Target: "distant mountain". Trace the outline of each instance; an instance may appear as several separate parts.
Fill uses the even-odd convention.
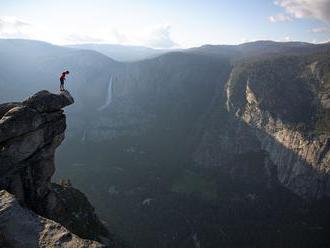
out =
[[[330,44],[320,44],[318,45],[309,43],[301,42],[286,42],[264,41],[257,41],[255,42],[251,42],[238,45],[205,45],[200,47],[188,49],[189,52],[209,55],[212,56],[225,56],[230,58],[234,60],[245,58],[255,58],[269,56],[276,56],[301,55],[320,54],[325,53],[330,51]]]
[[[118,234],[133,247],[178,247],[182,248],[201,247],[330,247],[329,233],[330,227],[330,186],[329,182],[330,148],[330,46],[326,44],[315,45],[306,43],[261,41],[234,46],[206,46],[168,53],[135,62],[117,62],[96,51],[55,46],[31,41],[7,41],[0,45],[0,98],[5,100],[38,88],[56,90],[58,83],[57,73],[66,68],[72,72],[66,85],[76,100],[75,104],[67,109],[67,137],[57,154],[57,179],[68,178],[89,197],[101,217],[114,232]]]
[[[117,45],[113,44],[81,44],[77,45],[69,45],[66,47],[74,48],[90,50],[96,51],[105,55],[113,59],[118,61],[125,62],[136,61],[154,57],[168,52],[173,51],[166,49],[154,49],[146,47],[140,46]]]
[[[44,42],[30,40],[0,39],[0,84],[1,90],[0,97],[0,101],[14,101],[28,96],[41,89],[53,91],[57,91],[59,87],[59,79],[60,73],[64,70],[68,70],[71,72],[67,82],[66,87],[78,97],[88,97],[92,95],[98,95],[96,84],[107,84],[110,70],[119,66],[121,64],[97,52],[89,50],[79,50],[52,45]],[[85,94],[87,90],[89,94]]]

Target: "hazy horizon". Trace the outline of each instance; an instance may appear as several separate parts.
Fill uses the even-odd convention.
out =
[[[297,41],[313,43],[324,43],[330,40],[330,2],[326,0],[289,0],[265,1],[255,0],[247,2],[237,1],[201,1],[197,0],[177,2],[173,0],[164,2],[152,2],[144,0],[134,1],[128,0],[119,2],[113,1],[96,0],[92,3],[86,0],[68,2],[61,0],[55,2],[38,0],[8,1],[0,2],[0,38],[21,38],[45,41],[57,45],[82,44],[91,43],[126,45],[166,49],[196,47],[207,44],[225,44],[232,45],[261,40],[286,41]]]
[[[190,49],[193,48],[197,48],[205,46],[238,46],[251,43],[264,42],[286,43],[304,43],[309,44],[320,45],[330,43],[330,41],[325,41],[318,43],[308,42],[296,40],[288,41],[266,40],[256,40],[243,42],[236,44],[229,44],[213,43],[215,44],[208,43],[202,44],[195,46],[187,47],[159,48],[155,48],[150,46],[144,45],[127,44],[113,43],[106,42],[104,43],[100,43],[96,42],[94,43],[90,42],[82,43],[57,44],[52,42],[41,40],[36,39],[20,38],[0,38],[0,40],[22,40],[34,42],[43,42],[51,45],[63,47],[78,46],[76,47],[82,46],[95,45],[116,46],[131,47],[159,50],[166,50],[170,51]]]

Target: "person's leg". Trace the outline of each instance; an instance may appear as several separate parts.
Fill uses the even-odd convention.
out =
[[[63,91],[64,89],[64,81],[62,80],[60,80],[60,91]]]

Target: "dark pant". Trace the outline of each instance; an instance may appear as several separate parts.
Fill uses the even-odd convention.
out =
[[[60,90],[64,90],[64,80],[62,79],[60,79]]]

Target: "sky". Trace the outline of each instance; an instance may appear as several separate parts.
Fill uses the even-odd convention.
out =
[[[184,48],[200,46],[206,44],[238,44],[258,40],[293,41],[301,41],[315,43],[322,43],[330,40],[330,0],[0,0],[0,38],[18,38],[42,40],[55,44],[107,43],[129,45],[139,45],[156,48]]]

